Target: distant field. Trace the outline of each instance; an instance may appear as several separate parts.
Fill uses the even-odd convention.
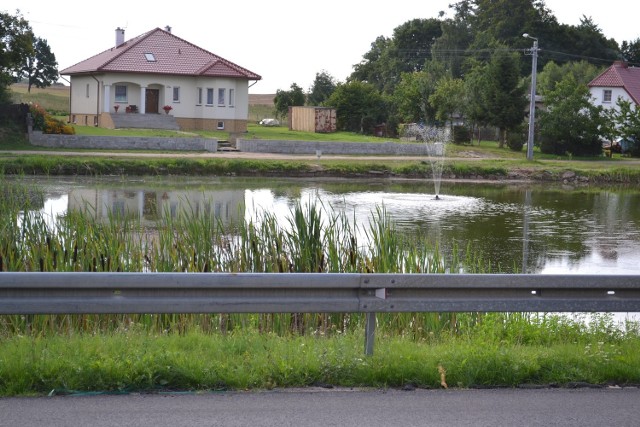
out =
[[[12,84],[10,88],[12,95],[14,103],[36,103],[42,106],[49,111],[53,112],[57,115],[61,115],[68,114],[69,108],[70,86],[53,86],[41,89],[32,86],[31,93],[27,92],[27,84]]]

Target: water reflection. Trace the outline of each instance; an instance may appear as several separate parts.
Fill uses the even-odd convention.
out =
[[[182,209],[201,215],[213,215],[224,223],[255,217],[256,213],[266,209],[284,220],[295,203],[318,199],[328,208],[345,212],[361,225],[366,225],[378,206],[382,206],[396,223],[398,232],[410,236],[419,234],[438,244],[443,251],[469,247],[492,265],[492,272],[638,274],[637,260],[640,254],[640,191],[626,188],[569,190],[547,186],[522,187],[514,185],[478,183],[443,183],[440,200],[434,200],[431,182],[349,181],[315,181],[276,179],[267,182],[263,179],[219,178],[178,179],[163,177],[132,181],[121,180],[57,179],[34,179],[33,184],[42,188],[46,195],[43,213],[55,215],[77,209],[88,210],[94,217],[104,219],[114,214],[135,215],[149,224],[164,216],[173,216]]]

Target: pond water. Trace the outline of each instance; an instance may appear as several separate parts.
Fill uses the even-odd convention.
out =
[[[91,208],[95,216],[105,218],[114,213],[133,213],[148,221],[155,221],[160,215],[173,214],[186,206],[199,213],[215,215],[224,222],[250,217],[262,209],[271,211],[283,219],[297,202],[305,203],[316,198],[330,209],[345,211],[364,227],[378,207],[383,207],[395,222],[399,233],[424,236],[447,252],[455,246],[464,249],[469,247],[492,265],[493,272],[510,272],[580,274],[636,274],[640,272],[640,189],[617,187],[605,188],[583,187],[576,188],[550,185],[531,185],[478,182],[443,182],[440,191],[440,200],[435,200],[433,183],[428,180],[319,180],[264,178],[173,178],[169,177],[119,178],[54,177],[50,178],[19,178],[44,191],[45,201],[40,211],[53,216],[75,209]]]

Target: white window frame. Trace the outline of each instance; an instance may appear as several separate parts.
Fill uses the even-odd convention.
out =
[[[144,53],[145,57],[148,62],[156,62],[156,59],[153,53]]]
[[[235,89],[230,88],[229,91],[229,101],[228,103],[229,107],[234,107],[235,105]]]
[[[603,103],[611,103],[612,101],[612,90],[610,89],[604,89],[603,92]]]
[[[207,94],[206,105],[212,106],[214,101],[214,89],[212,88],[207,88]]]
[[[127,103],[128,101],[128,87],[125,85],[115,85],[114,90],[114,99],[116,103]],[[119,90],[124,90],[124,94],[120,93],[120,95],[118,95]]]
[[[180,101],[180,87],[178,86],[174,86],[172,90],[172,99],[174,103],[179,103]]]
[[[217,124],[217,130],[224,130],[225,126],[225,125],[224,121],[218,121]]]
[[[218,106],[225,106],[226,90],[225,88],[218,88]]]

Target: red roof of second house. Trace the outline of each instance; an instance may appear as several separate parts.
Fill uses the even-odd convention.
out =
[[[59,74],[68,75],[101,72],[116,72],[161,74],[195,76],[244,78],[251,80],[260,80],[261,76],[190,43],[161,28],[157,28],[129,40],[118,46],[107,50],[63,70]]]
[[[622,61],[616,61],[614,64],[594,79],[587,85],[590,87],[620,87],[625,89],[636,104],[640,105],[640,68],[634,67],[629,67],[627,63]]]

